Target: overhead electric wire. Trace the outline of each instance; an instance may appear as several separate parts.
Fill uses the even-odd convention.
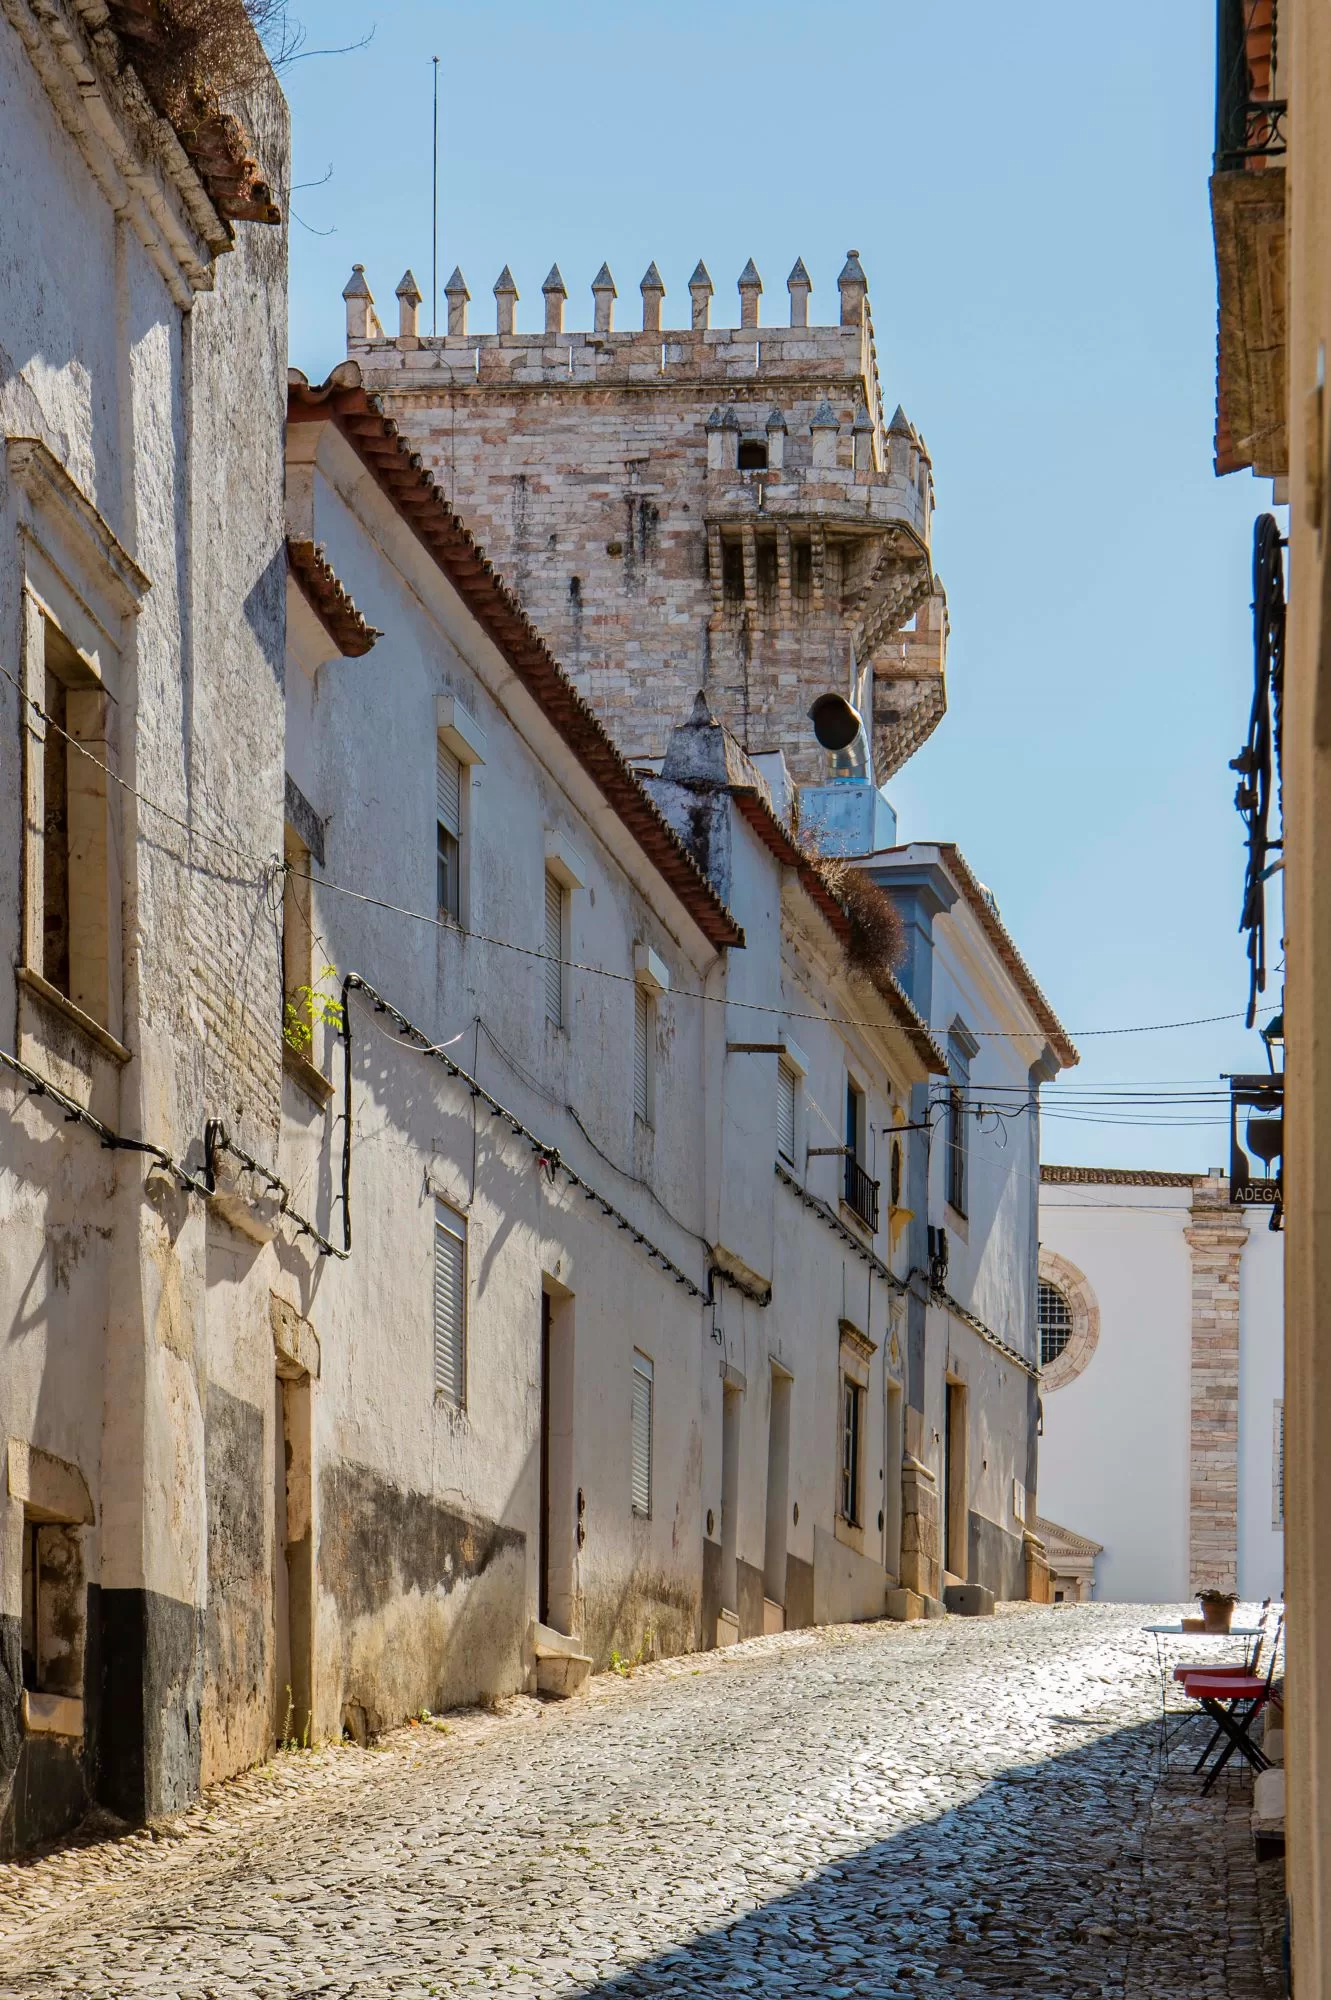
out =
[[[105,762],[98,758],[51,717],[2,662],[0,671],[37,716],[128,794],[188,835],[224,850],[260,871],[254,884],[261,889],[278,869],[318,888],[433,928],[455,932],[469,940],[542,960],[550,956],[542,948],[461,927],[453,918],[427,914],[335,881],[330,877],[293,869],[276,854],[262,858],[224,836],[211,833],[181,817],[130,783]],[[707,1002],[735,1009],[831,1025],[903,1034],[911,1032],[905,1024],[895,1020],[847,1017],[753,1002],[681,988],[672,990],[673,997]],[[1076,1040],[1164,1032],[1243,1019],[1244,1010],[1208,1016],[1067,1031]],[[567,969],[629,985],[636,984],[636,974],[562,958],[558,962]],[[1048,1041],[1045,1029],[1004,1029],[974,1031],[979,1039]]]

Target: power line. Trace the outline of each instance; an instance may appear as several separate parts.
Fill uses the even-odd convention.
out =
[[[350,887],[327,876],[316,876],[283,863],[277,855],[259,856],[224,836],[213,834],[183,818],[134,786],[67,732],[23,687],[15,675],[0,662],[0,674],[10,681],[32,712],[128,794],[193,839],[203,840],[260,871],[253,886],[263,888],[276,871],[283,871],[316,887],[429,927],[458,933],[469,940],[545,961],[550,955],[540,948],[475,930],[465,930],[451,918],[428,914]],[[791,1019],[903,1035],[912,1032],[900,1022],[883,1019],[848,1017],[754,1002],[682,988],[673,990],[674,997]],[[1067,1031],[1078,1040],[1172,1031],[1245,1019],[1244,1009],[1208,1016]],[[634,974],[563,957],[558,962],[569,970],[630,985],[637,983]],[[1044,1029],[1002,1029],[973,1031],[979,1039],[1048,1041]]]

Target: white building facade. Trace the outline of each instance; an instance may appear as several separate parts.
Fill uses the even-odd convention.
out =
[[[287,110],[255,39],[244,122],[203,85],[176,130],[136,36],[163,32],[141,11],[6,1],[0,12],[0,862],[0,1114],[0,1853],[57,1835],[95,1798],[129,1819],[173,1810],[198,1790],[205,1690],[218,1669],[237,1679],[209,1543],[246,1537],[248,1497],[229,1487],[211,1381],[238,1333],[215,1271],[205,1176],[205,1127],[219,1111],[253,1154],[276,1161],[281,1085],[279,968],[268,859],[280,844],[283,588],[281,469],[286,266],[279,197],[288,179]]]
[[[1102,1548],[1094,1557],[1094,1595],[1111,1602],[1177,1602],[1212,1584],[1254,1601],[1283,1595],[1283,1236],[1269,1230],[1267,1213],[1230,1207],[1225,1176],[1044,1165],[1041,1172],[1040,1261],[1043,1359],[1040,1512],[1046,1519]]]

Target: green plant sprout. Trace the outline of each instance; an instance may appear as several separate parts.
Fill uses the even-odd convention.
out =
[[[323,990],[323,981],[336,981],[336,968],[331,964],[321,967],[316,983],[301,985],[285,999],[283,1033],[284,1041],[299,1054],[308,1058],[312,1048],[314,1026],[323,1025],[341,1033],[344,1022],[343,1008],[335,996]]]

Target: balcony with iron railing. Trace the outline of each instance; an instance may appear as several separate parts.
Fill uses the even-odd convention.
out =
[[[1217,0],[1215,172],[1261,171],[1267,161],[1282,158],[1286,151],[1285,123],[1287,100],[1272,93],[1277,67],[1277,0]]]
[[[843,1197],[845,1203],[870,1232],[876,1233],[879,1225],[879,1183],[871,1178],[858,1161],[848,1152],[845,1158]]]
[[[1279,479],[1287,473],[1285,207],[1286,100],[1282,93],[1278,48],[1276,0],[1217,0],[1215,155],[1210,187],[1218,282],[1218,330],[1215,463],[1218,474],[1249,467],[1260,476]]]

